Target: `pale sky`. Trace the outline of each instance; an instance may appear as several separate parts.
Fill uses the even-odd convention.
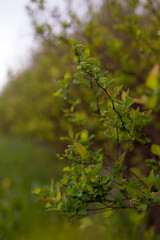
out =
[[[33,31],[31,27],[30,20],[26,12],[25,7],[29,1],[27,0],[0,0],[1,4],[0,11],[0,88],[1,90],[7,80],[7,73],[9,69],[18,70],[22,68],[29,57],[29,49],[35,45],[33,38]]]
[[[34,39],[34,35],[33,30],[31,24],[31,20],[27,13],[25,7],[30,4],[30,0],[0,0],[1,4],[0,11],[0,91],[2,90],[7,81],[7,74],[9,69],[16,73],[19,70],[23,69],[27,64],[30,58],[31,54],[31,49],[35,49],[37,44],[36,40]],[[55,1],[57,0],[49,0],[52,4],[61,6],[65,3],[63,0]]]

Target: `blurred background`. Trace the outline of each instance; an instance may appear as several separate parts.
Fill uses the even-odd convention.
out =
[[[43,205],[37,202],[33,192],[34,188],[49,185],[52,179],[58,180],[62,174],[62,168],[65,163],[56,159],[55,154],[63,151],[66,144],[58,138],[68,135],[68,126],[63,116],[62,110],[65,104],[65,100],[58,100],[52,97],[57,88],[57,81],[63,78],[66,72],[74,73],[74,62],[72,51],[66,41],[71,38],[87,46],[93,55],[100,60],[102,64],[120,83],[124,84],[126,90],[130,88],[131,96],[135,98],[140,107],[146,109],[152,108],[154,119],[147,131],[155,143],[159,142],[160,127],[159,82],[160,47],[160,1],[144,0],[80,0],[53,1],[33,0],[6,0],[1,4],[0,13],[0,30],[1,34],[0,43],[1,54],[0,59],[0,195],[0,239],[39,240],[44,239],[48,240],[53,239],[59,240],[76,239],[118,239],[128,240],[143,239],[148,240],[159,239],[160,216],[157,209],[147,214],[127,210],[114,213],[108,212],[96,216],[86,217],[77,222],[71,224],[64,217],[52,212],[47,212]],[[139,164],[143,168],[140,151],[133,160],[134,164]],[[89,104],[90,98],[85,94],[85,102]],[[94,132],[94,124],[90,123],[90,127]],[[73,94],[79,94],[78,90]],[[87,112],[86,104],[84,108]]]

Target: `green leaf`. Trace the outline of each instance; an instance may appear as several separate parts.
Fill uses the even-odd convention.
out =
[[[86,176],[84,172],[82,172],[82,174],[80,178],[80,184],[83,186],[86,184],[87,180]]]
[[[99,74],[98,75],[98,76],[102,76],[108,73],[108,71],[106,70],[101,70]]]
[[[131,168],[130,171],[132,172],[140,178],[142,177],[142,175],[139,169],[137,168]]]
[[[135,110],[133,108],[130,112],[130,116],[133,121],[136,117],[136,115],[137,115]]]
[[[82,131],[80,137],[81,137],[80,142],[83,144],[87,144],[88,140],[88,131],[86,130],[84,131]]]
[[[97,163],[99,164],[96,164],[94,168],[94,172],[97,174],[100,170],[102,168],[102,164],[101,163]]]
[[[72,140],[74,136],[73,129],[70,127],[72,126],[69,126],[68,131],[69,136]]]
[[[62,169],[64,170],[62,171],[66,172],[70,172],[71,170],[69,166],[66,167]]]
[[[52,204],[48,202],[45,206],[45,208],[48,208],[52,207]]]
[[[159,202],[160,204],[160,196],[156,196],[154,199],[154,202]]]
[[[34,194],[39,195],[40,195],[41,191],[41,189],[37,187],[34,189]]]
[[[62,202],[60,202],[57,207],[57,210],[61,210],[62,204]]]
[[[124,160],[126,152],[125,154],[124,152],[116,162],[116,164],[120,165],[121,166]]]
[[[154,170],[153,168],[150,172],[149,177],[148,175],[148,180],[147,180],[149,184],[154,184],[155,182]]]
[[[57,200],[58,202],[61,198],[61,193],[58,185],[57,188]]]
[[[133,187],[126,186],[126,189],[128,193],[132,198],[136,198],[137,197],[137,193],[136,189],[132,188]]]
[[[86,147],[79,143],[77,143],[76,146],[76,150],[79,155],[83,158],[85,158],[87,155]]]
[[[128,99],[129,92],[129,88],[126,93],[124,90],[123,90],[121,94],[121,97],[123,101],[126,101],[127,97]]]
[[[57,92],[53,93],[53,95],[54,97],[58,97],[62,95],[62,89],[59,89]]]
[[[152,68],[151,72],[150,72],[148,77],[146,81],[146,85],[147,87],[152,89],[155,90],[158,88],[159,84],[158,77],[159,79],[159,65],[157,64]]]
[[[125,102],[125,106],[126,108],[130,107],[133,103],[133,99],[131,98],[127,98]]]
[[[63,86],[66,87],[69,83],[71,79],[71,74],[68,72],[66,72],[66,73],[63,80]]]
[[[105,184],[106,185],[110,183],[111,179],[111,177],[109,176],[103,176],[103,177],[100,182],[101,184]]]
[[[144,212],[147,210],[147,205],[145,204],[141,204],[140,206],[139,204],[138,210]]]
[[[119,95],[122,91],[123,87],[123,85],[119,86],[118,86],[113,89],[112,99],[114,100],[115,97]]]
[[[152,153],[158,156],[160,156],[160,145],[154,144],[152,144],[151,149]]]
[[[90,193],[94,193],[94,189],[90,184],[89,186],[87,183],[86,188]]]

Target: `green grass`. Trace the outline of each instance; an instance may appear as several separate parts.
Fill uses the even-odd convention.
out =
[[[28,140],[9,138],[0,135],[0,203],[0,239],[9,239],[8,236],[14,233],[19,233],[19,239],[21,239],[20,236],[25,234],[28,230],[34,226],[35,222],[38,224],[39,220],[46,218],[46,214],[44,209],[35,203],[35,198],[32,192],[35,186],[39,186],[45,183],[49,184],[51,179],[54,174],[56,178],[58,168],[57,163],[54,159],[54,154],[52,149],[48,147],[41,145],[37,145],[33,142]]]

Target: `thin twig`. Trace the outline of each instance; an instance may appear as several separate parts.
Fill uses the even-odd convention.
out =
[[[146,188],[148,188],[147,184],[136,174],[129,169],[128,168],[128,172],[135,176],[144,186]]]
[[[119,154],[119,149],[120,145],[119,136],[119,132],[118,127],[116,128],[117,138],[118,143],[117,148],[116,157],[118,160]]]
[[[90,78],[90,82],[91,88],[96,98],[97,112],[99,115],[100,113],[100,109],[99,104],[98,97],[94,88],[92,78]]]
[[[112,107],[114,111],[117,115],[119,118],[123,127],[128,133],[130,136],[131,137],[132,137],[129,130],[126,128],[122,118],[122,116],[117,110],[115,107],[114,103],[114,99],[113,101],[111,97],[108,92],[108,91],[99,84],[98,80],[96,80],[97,85],[104,91],[110,100],[112,105]]]

